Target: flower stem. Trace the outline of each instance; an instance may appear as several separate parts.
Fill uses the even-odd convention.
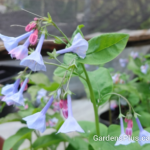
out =
[[[81,64],[86,77],[87,84],[89,88],[91,101],[92,101],[94,110],[95,118],[96,131],[98,136],[100,136],[99,120],[98,113],[98,108],[97,108],[94,94],[93,89],[91,85],[91,83],[86,70],[83,64]]]
[[[71,44],[68,38],[67,37],[62,31],[55,23],[56,22],[52,22],[55,28],[56,27],[58,29],[67,41],[70,45]]]

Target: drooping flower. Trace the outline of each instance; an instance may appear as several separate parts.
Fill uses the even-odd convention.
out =
[[[71,97],[68,93],[67,97],[68,107],[68,117],[60,128],[58,132],[56,133],[66,133],[75,131],[84,133],[84,131],[77,122],[74,118],[73,115],[72,110]]]
[[[14,103],[14,102],[11,98],[12,95],[18,92],[19,82],[20,84],[20,79],[17,79],[13,85],[12,83],[13,87],[11,90],[11,91],[5,93],[5,95],[2,100],[2,101],[7,102],[5,103],[9,106],[17,103]]]
[[[67,108],[62,108],[62,113],[63,115],[67,120],[68,116],[68,108],[66,107]]]
[[[150,144],[150,133],[143,129],[142,125],[141,124],[139,119],[138,118],[137,116],[136,121],[137,123],[140,131],[139,134],[139,139],[138,143],[142,146],[145,144],[149,144],[148,143]]]
[[[90,65],[86,64],[84,64],[84,65],[86,69],[90,67]]]
[[[58,122],[58,119],[54,117],[55,118],[50,119],[49,122],[49,126],[51,127],[55,127]]]
[[[116,84],[121,83],[121,84],[125,82],[121,79],[120,78],[120,74],[116,73],[116,74],[112,76],[113,83],[114,83]]]
[[[115,146],[122,145],[128,145],[135,142],[136,141],[133,141],[130,137],[125,134],[124,129],[123,120],[121,116],[120,118],[120,122],[121,130],[121,134],[117,140],[117,143],[116,141]]]
[[[41,103],[41,99],[46,97],[47,91],[44,89],[40,89],[37,94],[36,101],[37,104],[39,105]]]
[[[144,74],[146,74],[149,67],[148,64],[144,64],[146,65],[142,65],[141,68],[141,72]]]
[[[38,37],[38,30],[37,29],[30,35],[29,40],[32,45],[35,45],[37,43]]]
[[[117,102],[115,101],[110,101],[110,108],[111,110],[115,110],[116,107],[117,109]]]
[[[130,54],[130,55],[133,59],[137,59],[135,58],[139,57],[139,53],[137,52],[132,51]]]
[[[54,112],[59,112],[60,110],[59,102],[54,102],[53,104],[53,108]]]
[[[24,34],[20,36],[15,38],[13,37],[3,36],[5,35],[0,34],[0,37],[4,43],[4,45],[6,49],[8,52],[15,48],[16,47],[17,47],[19,42],[25,39],[31,35],[33,31],[31,31],[29,32]]]
[[[28,116],[22,119],[26,121],[28,128],[38,130],[43,133],[45,131],[46,127],[46,113],[48,109],[51,105],[54,99],[53,96],[52,96],[43,109],[39,112],[32,115]]]
[[[83,38],[80,33],[77,33],[74,38],[71,46],[68,48],[61,50],[60,50],[55,53],[60,54],[61,54],[65,53],[70,52],[76,53],[79,57],[84,59],[86,56],[86,52],[88,49],[88,42],[84,39]]]
[[[20,65],[22,65],[28,67],[33,71],[46,71],[46,66],[44,64],[43,59],[40,53],[41,51],[42,46],[44,41],[45,36],[43,33],[41,36],[38,44],[35,51],[33,52],[28,56],[21,61]]]
[[[15,82],[15,83],[7,85],[2,88],[1,94],[6,95],[10,95],[8,94],[15,93],[17,90],[18,92],[19,82],[20,84],[20,79],[17,79]]]
[[[132,119],[129,119],[125,118],[125,122],[127,123],[126,134],[126,135],[131,136],[132,134],[133,123]]]
[[[25,92],[28,88],[28,84],[26,84],[24,90]],[[23,82],[19,85],[21,85],[22,88]],[[29,83],[29,80],[28,81]]]
[[[24,101],[23,92],[28,81],[28,79],[27,77],[24,81],[22,86],[19,91],[11,96],[10,97],[11,100],[15,102],[13,103],[15,103],[19,105],[23,105],[24,107]]]
[[[29,38],[28,38],[24,44],[19,46],[18,46],[10,51],[9,54],[11,54],[13,58],[20,59],[21,60],[28,56],[28,46],[30,45]]]
[[[13,92],[14,84],[9,84],[5,86],[2,88],[1,94],[5,95],[9,95],[8,94]]]
[[[121,67],[125,67],[127,65],[128,61],[128,59],[124,59],[120,58],[119,61],[119,62],[121,66]]]

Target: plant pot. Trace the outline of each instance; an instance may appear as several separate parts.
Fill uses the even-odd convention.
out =
[[[4,140],[1,136],[0,138],[0,150],[2,150],[3,146]]]
[[[109,110],[106,111],[101,114],[100,113],[99,120],[99,121],[107,126],[108,126],[112,124],[118,124],[119,126],[120,122],[118,118],[119,114],[119,107],[117,107],[113,110],[111,110],[111,114]],[[126,113],[128,109],[128,107],[126,106],[121,106],[122,113],[125,114],[126,114]],[[112,119],[109,119],[110,118]]]

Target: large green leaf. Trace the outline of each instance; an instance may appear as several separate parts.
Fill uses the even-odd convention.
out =
[[[113,84],[112,78],[109,72],[106,68],[100,67],[100,68],[92,72],[87,72],[93,89],[96,101],[97,101],[98,105],[100,105],[104,103],[108,100],[109,100],[110,95],[108,95],[104,97],[103,96],[107,94],[112,92]],[[84,82],[86,81],[80,78],[81,81],[84,85],[86,92],[89,94],[90,91],[88,91],[88,86],[86,82]]]
[[[78,60],[76,61],[86,64],[96,65],[99,64],[103,64],[110,61],[119,55],[124,49],[128,40],[129,35],[125,34],[117,33],[110,33],[108,34],[103,34],[99,36],[93,38],[88,41],[89,45],[88,51],[87,51],[85,59],[78,58]]]
[[[92,134],[96,134],[96,130],[95,123],[94,122],[84,121],[80,121],[78,122],[84,131],[86,133],[80,133],[82,136],[87,138]],[[100,134],[102,136],[106,136],[107,134],[107,128],[104,124],[100,124],[99,122]]]
[[[20,145],[24,138],[25,139],[31,139],[31,133],[33,130],[26,128],[28,127],[23,127],[25,128],[22,128],[18,131],[17,132],[15,135],[13,135],[7,139],[5,141],[3,146],[3,150],[9,150],[17,145],[18,148],[18,143],[19,141]]]
[[[145,127],[150,127],[150,114],[148,112],[140,111],[141,112],[137,112],[142,116],[139,116],[139,118],[141,122],[141,124]]]
[[[41,88],[37,85],[33,85],[29,87],[27,91],[30,95],[31,96],[31,100],[34,100],[38,92]]]
[[[40,85],[44,85],[49,86],[50,82],[49,78],[44,74],[42,73],[36,73],[31,75],[30,76],[30,80],[35,84]]]
[[[61,142],[66,141],[66,136],[64,135],[53,133],[49,135],[45,135],[40,137],[33,143],[32,147],[36,150],[40,148],[45,148],[54,144],[57,144]]]
[[[81,137],[75,137],[69,140],[69,144],[66,150],[88,150],[88,143],[84,141]]]
[[[21,119],[21,116],[16,113],[11,113],[6,116],[7,117],[0,118],[0,124],[2,124],[8,122],[21,121],[22,117]]]

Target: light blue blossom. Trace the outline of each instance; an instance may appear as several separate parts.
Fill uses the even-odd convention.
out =
[[[79,132],[84,133],[84,131],[77,122],[74,118],[73,115],[72,110],[71,97],[68,93],[67,97],[68,107],[68,117],[60,128],[57,133],[66,133],[75,131]]]
[[[1,94],[5,95],[9,95],[8,94],[13,92],[14,84],[9,84],[5,86],[2,88]]]
[[[142,65],[140,68],[142,73],[145,74],[147,73],[149,67],[148,64],[144,64],[146,65]]]
[[[41,36],[38,44],[35,51],[33,52],[28,56],[21,61],[20,65],[22,65],[28,67],[33,71],[46,71],[46,66],[44,64],[43,59],[41,55],[41,51],[45,36],[43,33]]]
[[[124,59],[120,58],[119,61],[119,62],[121,66],[122,67],[126,67],[127,63],[128,63],[128,59]]]
[[[46,127],[46,113],[48,109],[51,105],[54,99],[53,96],[52,96],[45,106],[41,111],[41,112],[36,113],[32,115],[28,116],[22,119],[26,121],[28,128],[38,130],[43,133],[45,131]]]
[[[142,125],[141,124],[139,119],[138,118],[137,116],[136,121],[137,123],[140,131],[139,134],[139,139],[138,143],[142,146],[145,144],[150,144],[150,133],[143,129]]]
[[[15,38],[13,37],[3,36],[5,35],[0,34],[0,38],[4,43],[4,45],[6,49],[8,52],[18,46],[18,43],[31,35],[33,31],[31,31],[29,32],[24,34],[20,36]]]
[[[15,102],[14,103],[18,104],[19,105],[23,105],[24,107],[24,101],[23,92],[25,87],[28,82],[28,78],[26,78],[23,83],[19,91],[11,96],[10,97],[11,100]]]
[[[88,42],[84,39],[83,38],[80,33],[77,33],[74,38],[71,46],[68,48],[61,50],[60,50],[55,53],[60,54],[61,54],[65,53],[70,52],[76,53],[80,58],[84,59],[86,56],[86,52],[88,49]]]
[[[133,141],[130,137],[125,134],[124,129],[123,120],[121,116],[120,119],[120,123],[121,129],[121,133],[118,139],[117,138],[117,143],[116,141],[115,146],[122,145],[128,145],[135,142],[136,141]]]
[[[12,95],[18,92],[18,88],[20,83],[20,79],[17,79],[14,84],[11,85],[13,85],[12,89],[8,92],[7,90],[6,94],[4,91],[5,94],[3,95],[5,95],[2,100],[2,101],[7,102],[5,103],[9,106],[15,104],[16,104],[11,98]]]
[[[21,60],[28,56],[28,46],[30,45],[29,38],[28,38],[24,44],[16,47],[9,52],[10,55],[11,53],[12,58],[20,59]]]

